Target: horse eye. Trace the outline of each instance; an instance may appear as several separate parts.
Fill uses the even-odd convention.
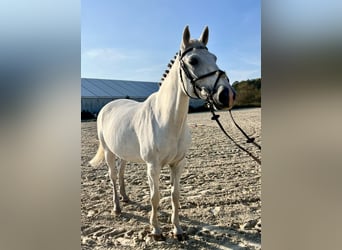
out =
[[[189,60],[189,64],[193,65],[193,66],[198,64],[198,59],[194,57],[191,57]]]

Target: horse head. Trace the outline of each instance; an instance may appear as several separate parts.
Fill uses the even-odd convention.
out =
[[[207,26],[204,29],[199,39],[190,39],[190,33],[189,28],[187,25],[184,30],[178,58],[180,63],[180,76],[183,87],[183,91],[191,98],[203,99],[211,103],[217,109],[224,110],[232,108],[235,97],[235,92],[229,82],[229,80],[224,71],[220,70],[216,63],[217,57],[209,51],[206,46],[208,42],[209,34],[209,30]]]

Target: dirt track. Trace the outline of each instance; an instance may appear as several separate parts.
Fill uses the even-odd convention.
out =
[[[192,139],[192,145],[187,155],[188,164],[181,177],[181,202],[180,219],[183,230],[187,232],[190,240],[179,242],[171,237],[170,233],[172,229],[170,221],[171,212],[170,189],[170,180],[168,166],[162,169],[160,180],[161,197],[159,219],[163,231],[167,238],[165,242],[155,242],[149,237],[150,227],[148,222],[150,213],[149,190],[146,173],[146,168],[144,164],[128,163],[125,174],[126,190],[131,202],[126,204],[121,202],[123,214],[115,217],[111,212],[113,207],[112,198],[112,188],[105,165],[95,168],[89,166],[88,162],[94,155],[97,149],[96,122],[82,122],[81,171],[81,241],[82,249],[251,249],[261,249],[261,167],[247,155],[232,144],[219,129],[214,121],[210,121],[211,113],[197,113],[188,115],[188,123],[191,127]],[[256,142],[261,143],[261,108],[232,111],[235,119],[248,134],[256,137]],[[219,113],[221,122],[233,137],[257,156],[261,158],[261,152],[249,144],[245,145],[245,139],[237,129],[232,124],[228,113]]]

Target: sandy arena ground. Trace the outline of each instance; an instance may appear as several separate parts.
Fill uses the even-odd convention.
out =
[[[228,140],[220,130],[215,122],[211,120],[211,113],[201,113],[189,114],[188,119],[192,135],[192,145],[187,155],[188,164],[181,177],[181,201],[180,219],[183,230],[187,232],[189,239],[180,243],[171,237],[171,218],[170,180],[168,167],[164,167],[161,172],[160,181],[161,198],[159,210],[159,219],[164,235],[168,238],[163,242],[155,242],[149,235],[150,231],[149,220],[150,211],[149,190],[146,173],[146,166],[142,164],[128,163],[125,174],[126,190],[132,202],[126,203],[121,202],[122,213],[119,217],[112,214],[113,205],[112,200],[112,186],[108,176],[107,168],[104,164],[96,168],[88,166],[88,162],[94,155],[97,149],[96,122],[82,122],[81,127],[82,134],[81,159],[81,245],[83,250],[98,249],[261,249],[261,167],[245,153],[241,151]],[[256,141],[261,145],[261,108],[232,110],[235,119],[248,134],[256,137]],[[261,152],[250,144],[246,145],[244,138],[232,123],[228,113],[219,112],[221,122],[233,138],[249,149],[256,157],[261,158]]]

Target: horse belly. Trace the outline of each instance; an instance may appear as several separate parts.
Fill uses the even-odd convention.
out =
[[[120,129],[119,129],[114,132],[114,134],[110,135],[107,136],[108,140],[107,144],[110,150],[118,157],[127,161],[138,162],[143,162],[140,155],[140,150],[139,143],[136,136],[135,135],[134,131],[129,130],[131,129],[127,129],[124,131],[120,131]]]

